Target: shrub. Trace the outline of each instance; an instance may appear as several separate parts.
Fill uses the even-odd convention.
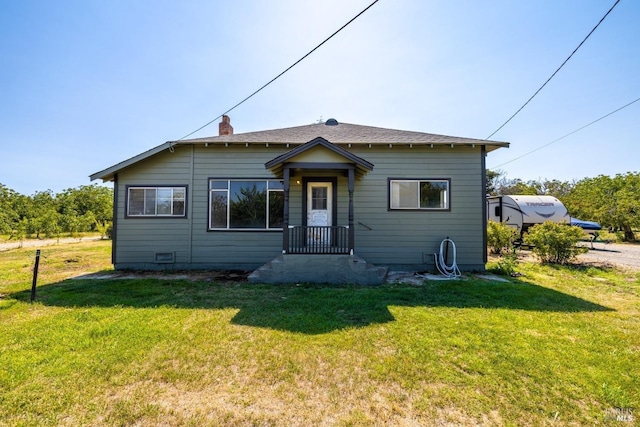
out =
[[[513,250],[514,241],[518,238],[518,233],[516,229],[503,223],[489,220],[488,224],[487,233],[487,244],[492,254],[500,255],[504,253],[511,253]]]
[[[111,239],[112,237],[112,223],[110,222],[96,222],[95,225],[95,230],[100,233],[102,239]]]
[[[511,251],[513,252],[503,254],[500,259],[494,264],[492,263],[487,266],[487,270],[492,273],[499,275],[508,276],[516,276],[516,268],[518,264],[518,259],[515,251]]]
[[[555,223],[549,221],[542,224],[537,224],[529,229],[524,236],[524,243],[533,247],[532,252],[540,258],[543,263],[564,264],[573,259],[579,254],[587,252],[587,248],[577,246],[577,242],[583,237],[583,233],[582,229],[578,227]]]

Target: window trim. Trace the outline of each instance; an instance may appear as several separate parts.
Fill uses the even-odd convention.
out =
[[[188,218],[188,202],[189,192],[188,185],[134,185],[125,185],[125,208],[124,217],[127,219],[183,219]],[[152,189],[156,190],[163,189],[184,189],[184,213],[180,215],[166,214],[157,214],[157,193],[156,196],[156,214],[139,214],[141,215],[130,214],[130,190],[134,189]],[[172,204],[173,202],[173,192],[172,194]]]
[[[429,212],[451,212],[451,193],[452,191],[451,178],[420,178],[394,177],[392,178],[388,178],[387,187],[387,210],[390,211]],[[442,208],[429,208],[431,207],[423,208],[410,208],[392,207],[392,182],[418,182],[418,189],[421,182],[434,182],[432,181],[446,182],[447,186],[446,207]]]
[[[269,182],[278,182],[282,185],[282,179],[275,178],[271,177],[267,178],[261,177],[257,178],[253,177],[246,178],[212,177],[207,178],[207,232],[282,232],[284,228],[269,227],[270,218],[269,217],[269,192],[284,192],[284,185],[282,189],[269,189]],[[265,214],[265,228],[230,228],[230,221],[230,183],[233,181],[262,181],[266,183],[266,194],[267,210]],[[227,228],[216,228],[212,227],[212,220],[211,199],[214,190],[227,192]],[[226,190],[220,189],[211,189],[211,181],[227,181],[228,185]]]

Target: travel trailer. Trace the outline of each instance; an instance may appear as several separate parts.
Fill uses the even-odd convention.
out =
[[[517,229],[521,236],[531,226],[549,221],[557,223],[570,224],[570,217],[568,211],[561,201],[552,196],[522,195],[505,195],[503,196],[491,196],[487,197],[487,219],[498,222],[502,222]]]

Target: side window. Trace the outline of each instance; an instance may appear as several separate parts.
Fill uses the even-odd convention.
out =
[[[389,179],[389,209],[394,210],[448,210],[450,205],[450,179]]]
[[[186,201],[187,187],[171,187],[131,186],[127,188],[127,217],[186,217]]]

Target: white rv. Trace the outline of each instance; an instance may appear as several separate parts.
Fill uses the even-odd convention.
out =
[[[561,201],[554,197],[550,196],[522,195],[505,195],[503,196],[491,196],[487,197],[487,219],[498,222],[502,222],[517,229],[521,236],[531,226],[549,221],[570,224],[570,216],[566,208]]]

